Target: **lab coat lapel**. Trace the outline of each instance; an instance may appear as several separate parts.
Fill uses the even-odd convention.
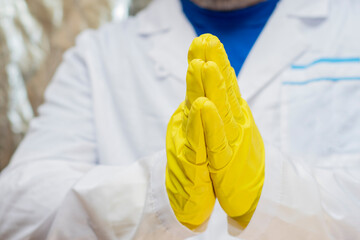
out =
[[[149,56],[154,62],[155,73],[158,79],[164,79],[170,74],[181,81],[185,81],[187,65],[187,55],[188,49],[193,39],[196,35],[191,25],[187,20],[181,9],[181,3],[177,0],[156,0],[150,7],[142,17],[143,18],[140,22],[139,34],[144,37],[148,37],[152,45],[148,53]]]
[[[306,50],[308,43],[304,33],[301,28],[301,21],[305,18],[324,18],[327,16],[328,0],[312,0],[312,3],[309,0],[289,1],[284,0],[279,2],[277,7],[254,46],[244,64],[239,76],[239,84],[240,90],[244,98],[249,101],[273,80],[281,70],[288,66],[294,59]]]

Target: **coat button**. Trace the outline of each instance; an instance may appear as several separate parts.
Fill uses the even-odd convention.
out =
[[[169,73],[162,65],[158,64],[156,64],[155,68],[155,72],[156,76],[160,79],[164,79],[168,77]]]

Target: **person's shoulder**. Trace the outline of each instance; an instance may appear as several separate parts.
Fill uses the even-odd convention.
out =
[[[130,50],[130,46],[135,46],[139,43],[147,39],[142,37],[147,34],[147,32],[158,28],[160,29],[159,25],[163,24],[162,19],[160,15],[164,14],[163,9],[163,0],[153,0],[149,5],[134,16],[130,16],[122,20],[113,20],[102,25],[97,29],[87,29],[81,32],[76,38],[76,48],[85,49],[90,55],[92,53],[96,55],[106,53],[111,54],[116,50],[120,50],[120,52],[126,52]]]
[[[133,33],[136,28],[136,21],[133,16],[121,21],[114,21],[106,23],[101,26],[97,29],[87,29],[82,31],[76,38],[76,46],[87,44],[94,44],[98,47],[102,47],[111,46],[112,43],[119,43],[120,40],[124,40],[129,38],[134,35]]]
[[[117,43],[125,41],[129,41],[133,42],[134,38],[144,35],[147,35],[148,32],[151,32],[155,29],[161,29],[161,25],[164,25],[168,14],[164,10],[169,8],[169,6],[173,6],[175,1],[176,4],[178,0],[152,0],[149,5],[140,11],[134,16],[130,16],[125,19],[119,20],[114,20],[110,22],[103,24],[100,28],[96,29],[87,29],[80,33],[77,38],[77,42],[86,41],[91,41],[105,44],[105,46],[111,46],[110,42],[111,43]]]

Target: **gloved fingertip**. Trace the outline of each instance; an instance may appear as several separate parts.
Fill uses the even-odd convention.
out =
[[[215,63],[217,62],[212,61],[209,61],[205,62],[203,67],[203,71],[214,72],[216,72],[216,74],[221,74],[220,71],[220,70],[217,64]]]
[[[207,112],[205,113],[210,113],[218,115],[217,109],[215,104],[210,100],[207,98],[205,99],[208,100],[204,102],[204,104],[203,109]]]
[[[188,55],[188,63],[189,63],[194,59],[201,59],[205,60],[205,48],[206,46],[205,41],[205,36],[201,35],[201,36],[194,38],[189,48]]]
[[[206,102],[211,101],[206,97],[201,96],[203,97],[198,97],[193,103],[192,109],[193,107],[195,112],[196,109],[197,110],[201,110]]]
[[[221,82],[223,79],[222,75],[218,66],[215,62],[211,61],[207,61],[209,62],[204,63],[202,70],[202,79],[204,88],[206,91],[206,88],[212,88],[213,91],[216,91],[218,87],[219,88],[220,88]]]
[[[208,35],[206,41],[207,39],[207,47],[221,47],[223,46],[221,42],[217,36],[213,35]]]

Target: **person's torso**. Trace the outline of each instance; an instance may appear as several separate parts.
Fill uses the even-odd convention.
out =
[[[360,3],[348,1],[329,1],[329,5],[320,7],[318,13],[305,8],[297,10],[295,4],[286,1],[280,3],[250,53],[239,75],[240,90],[250,106],[265,143],[274,145],[287,154],[298,157],[311,166],[322,167],[349,164],[360,160],[360,33],[356,31],[360,18]],[[96,132],[98,147],[99,163],[111,165],[126,165],[164,149],[167,124],[172,114],[185,97],[185,80],[187,64],[187,50],[195,34],[183,16],[178,2],[170,1],[174,9],[169,8],[167,13],[162,13],[156,3],[138,16],[123,23],[108,25],[99,34],[99,45],[101,56],[90,61],[94,66],[89,66],[90,79],[92,83]],[[219,218],[212,218],[207,231],[195,239],[231,239],[226,234],[226,219],[218,205],[215,212]],[[171,24],[178,24],[179,28],[154,27],[162,14],[168,17],[173,14],[176,20],[171,20]]]

